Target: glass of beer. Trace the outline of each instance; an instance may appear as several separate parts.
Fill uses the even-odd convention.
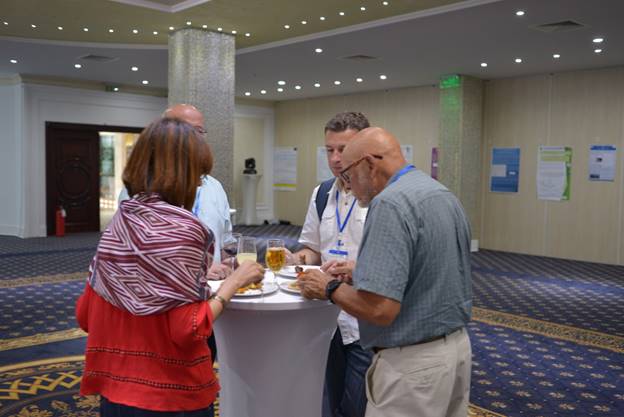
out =
[[[256,262],[257,260],[256,241],[255,237],[241,236],[238,241],[238,250],[236,255],[236,259],[239,265],[245,261],[250,260]]]
[[[277,281],[276,280],[276,273],[280,271],[284,265],[286,260],[286,255],[285,250],[284,243],[282,239],[269,239],[267,242],[267,247],[266,254],[265,258],[267,266],[273,273],[273,282]]]

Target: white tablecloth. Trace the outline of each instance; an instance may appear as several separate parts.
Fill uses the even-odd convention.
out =
[[[336,320],[340,309],[326,301],[312,301],[279,290],[274,294],[251,298],[234,297],[215,324],[220,381],[220,416],[226,417],[321,417],[322,395],[327,357],[331,338],[336,327]]]

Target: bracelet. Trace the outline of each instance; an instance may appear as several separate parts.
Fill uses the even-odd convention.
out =
[[[222,308],[225,309],[228,303],[228,301],[224,298],[217,294],[211,295],[209,299],[215,300],[221,303],[222,304]]]

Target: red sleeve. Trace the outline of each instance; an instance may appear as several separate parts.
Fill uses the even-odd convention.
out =
[[[78,323],[81,328],[86,332],[88,332],[89,307],[92,289],[87,282],[84,290],[82,295],[79,298],[76,304],[75,314]]]
[[[169,327],[172,339],[177,345],[182,345],[190,338],[195,339],[208,338],[212,333],[212,328],[213,316],[208,302],[203,301],[190,304],[173,309],[169,313]]]

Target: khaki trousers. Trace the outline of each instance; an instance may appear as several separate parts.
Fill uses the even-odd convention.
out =
[[[466,417],[468,413],[471,367],[471,346],[467,332],[464,328],[433,342],[381,350],[374,356],[366,376],[366,387],[367,401],[366,417]]]

